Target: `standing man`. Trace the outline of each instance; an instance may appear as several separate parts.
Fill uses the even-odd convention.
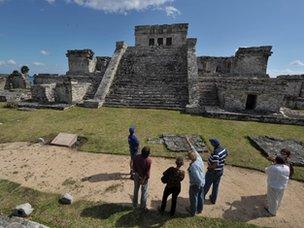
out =
[[[133,161],[134,182],[133,208],[137,208],[138,204],[138,194],[140,186],[141,188],[141,193],[140,208],[144,210],[145,211],[147,211],[146,202],[147,204],[148,188],[148,181],[150,177],[150,172],[152,161],[149,157],[150,153],[150,147],[146,146],[142,148],[141,154],[137,155],[136,156]]]
[[[188,158],[189,158],[191,162],[188,169],[189,176],[190,182],[189,194],[190,204],[190,208],[186,208],[187,211],[193,216],[202,212],[203,211],[203,207],[204,201],[203,194],[205,181],[204,166],[202,158],[193,146],[188,138],[186,136],[186,139],[191,148],[191,152],[188,153]]]
[[[129,127],[129,132],[128,141],[130,153],[130,170],[131,180],[133,177],[133,173],[132,169],[133,165],[133,161],[138,152],[139,148],[139,141],[136,136],[135,133],[135,127],[131,127],[130,129]]]
[[[212,204],[215,204],[217,199],[218,191],[219,186],[221,178],[223,174],[224,165],[225,163],[225,159],[228,155],[228,151],[225,148],[221,147],[220,142],[216,139],[211,139],[209,140],[214,149],[211,155],[209,156],[208,161],[208,170],[206,174],[206,182],[204,188],[204,200],[212,184],[212,192],[210,196],[210,200]]]

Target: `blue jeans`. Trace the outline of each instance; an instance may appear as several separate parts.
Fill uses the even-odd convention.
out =
[[[204,198],[205,198],[212,184],[212,192],[210,196],[211,203],[215,204],[215,203],[217,199],[219,185],[221,178],[223,174],[223,171],[211,171],[209,169],[206,173],[205,177],[204,194]]]
[[[140,184],[140,179],[138,175],[136,173],[134,176],[134,187],[133,202],[133,207],[136,208],[137,208],[138,204],[138,196],[140,185],[141,187],[141,193],[140,208],[145,209],[146,207],[147,200],[148,194],[148,181],[146,180],[144,184]]]
[[[204,200],[203,195],[203,191],[204,187],[203,186],[191,185],[189,191],[190,205],[191,215],[193,216],[197,213],[201,213],[203,209]]]

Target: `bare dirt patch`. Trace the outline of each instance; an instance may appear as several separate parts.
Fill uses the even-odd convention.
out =
[[[21,143],[12,143],[0,144],[0,178],[5,179],[19,183],[26,187],[30,187],[41,191],[59,193],[70,192],[76,200],[81,199],[114,203],[130,203],[133,189],[133,183],[129,178],[129,157],[112,155],[86,153],[62,147],[48,146],[19,142]],[[288,227],[302,227],[304,220],[302,213],[304,209],[304,183],[291,180],[285,193],[281,207],[276,217],[267,217],[263,209],[265,199],[266,183],[266,177],[264,173],[250,170],[227,166],[220,187],[219,199],[216,205],[205,204],[203,216],[243,221],[263,226]],[[168,167],[174,164],[173,159],[153,158],[152,174],[149,186],[149,207],[156,209],[160,204],[164,185],[160,181],[162,172]],[[180,212],[185,212],[184,206],[188,206],[188,176],[183,183],[177,209]],[[189,166],[186,162],[184,169]]]

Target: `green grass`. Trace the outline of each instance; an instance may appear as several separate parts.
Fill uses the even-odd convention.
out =
[[[28,202],[33,206],[34,211],[30,218],[32,220],[53,227],[140,227],[198,227],[257,227],[255,226],[241,222],[219,219],[215,219],[200,217],[188,217],[185,215],[176,215],[175,217],[171,218],[166,215],[162,216],[155,211],[150,211],[146,214],[144,214],[139,211],[133,211],[130,205],[114,204],[100,203],[96,203],[85,201],[78,201],[71,205],[61,205],[58,203],[59,195],[39,192],[31,189],[22,187],[18,184],[4,180],[0,180],[0,214],[2,213],[8,215],[11,213],[11,209],[17,205],[23,203]]]
[[[98,153],[129,154],[127,141],[128,129],[134,123],[137,128],[137,134],[141,142],[141,145],[145,145],[147,138],[154,138],[164,133],[191,134],[197,134],[202,135],[205,139],[216,137],[228,148],[230,155],[227,160],[227,164],[263,170],[269,163],[260,153],[260,152],[251,145],[246,137],[249,135],[265,135],[287,139],[293,138],[304,142],[304,131],[303,126],[299,126],[272,124],[253,122],[223,120],[185,114],[175,111],[144,109],[111,108],[91,109],[87,109],[76,107],[65,111],[45,110],[38,110],[31,112],[27,112],[4,108],[3,102],[0,106],[0,127],[0,142],[29,141],[33,141],[40,137],[46,137],[55,135],[60,132],[66,132],[75,133],[86,137],[89,140],[79,149],[86,151]],[[163,145],[155,145],[151,144],[152,156],[176,157],[176,153],[169,152]],[[300,180],[304,180],[304,167],[296,167],[294,178]]]

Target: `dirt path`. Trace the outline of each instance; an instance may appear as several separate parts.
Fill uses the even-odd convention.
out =
[[[133,187],[133,182],[127,178],[129,158],[125,156],[86,153],[74,151],[66,148],[50,146],[42,146],[38,144],[30,145],[27,143],[9,143],[7,144],[0,144],[0,178],[9,180],[20,183],[24,186],[47,192],[61,193],[70,192],[76,199],[80,199],[109,202],[114,203],[130,203]],[[205,205],[204,208],[203,216],[214,217],[244,221],[264,226],[287,227],[303,227],[304,219],[302,212],[304,209],[304,184],[296,181],[290,181],[284,196],[281,207],[276,217],[267,217],[263,210],[265,197],[266,179],[264,173],[227,166],[221,183],[220,190],[219,199],[216,205]],[[175,160],[159,158],[153,158],[152,171],[152,175],[149,187],[149,207],[156,208],[160,205],[160,201],[162,196],[163,185],[160,181],[161,174],[165,169],[173,164]],[[183,183],[177,209],[180,212],[185,212],[184,207],[188,205],[188,176]],[[184,168],[188,168],[188,162]]]

